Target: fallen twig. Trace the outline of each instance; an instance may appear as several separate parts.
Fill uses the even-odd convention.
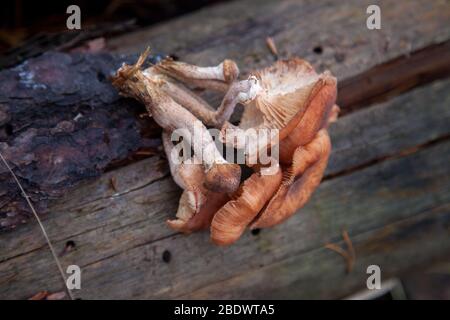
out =
[[[0,157],[4,164],[11,174],[16,183],[21,191],[22,194],[30,208],[34,216],[37,221],[47,243],[50,249],[52,255],[56,263],[59,270],[64,283],[64,285],[71,300],[74,300],[72,293],[67,286],[67,280],[64,273],[63,269],[52,244],[44,227],[36,211],[29,198],[17,177],[8,164],[6,160],[0,152]]]
[[[278,51],[275,43],[272,37],[267,37],[266,39],[266,43],[269,49],[276,60],[278,59]]]
[[[347,250],[345,250],[339,246],[335,244],[330,243],[325,245],[325,248],[329,249],[337,253],[343,257],[345,259],[346,263],[346,269],[348,274],[352,271],[356,258],[356,254],[354,248],[347,231],[344,230],[342,233],[343,238],[345,243],[347,247]]]

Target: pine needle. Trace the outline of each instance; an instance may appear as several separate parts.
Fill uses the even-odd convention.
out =
[[[22,194],[29,206],[34,216],[37,221],[47,243],[58,268],[64,283],[64,285],[71,300],[74,300],[74,297],[71,291],[67,286],[67,280],[65,274],[63,270],[60,262],[57,256],[53,246],[43,225],[29,197],[26,193],[20,182],[15,174],[1,153],[0,152],[0,157],[4,164],[11,174],[19,188]]]

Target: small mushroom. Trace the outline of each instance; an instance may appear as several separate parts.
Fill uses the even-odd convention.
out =
[[[242,135],[242,129],[278,129],[280,157],[282,165],[282,180],[277,183],[275,178],[261,185],[252,184],[253,192],[266,194],[256,199],[241,193],[236,202],[230,201],[214,216],[211,227],[211,237],[215,243],[223,245],[236,241],[251,221],[251,229],[269,227],[281,223],[305,205],[320,182],[325,170],[331,149],[331,143],[326,128],[329,122],[336,119],[339,109],[335,104],[337,81],[328,71],[318,76],[309,64],[299,59],[292,59],[278,62],[273,66],[253,74],[261,87],[254,98],[246,106],[238,128],[226,123],[222,130],[226,142],[238,147],[232,130]],[[246,141],[256,145],[249,150],[257,150],[262,147],[272,147],[272,145],[262,145],[260,140],[248,136]],[[254,202],[257,208],[248,209],[247,198]],[[267,196],[268,191],[273,192]]]
[[[195,155],[202,159],[206,173],[205,182],[205,186],[215,192],[233,192],[238,188],[241,174],[239,165],[227,162],[218,151],[214,142],[210,134],[204,125],[190,112],[174,100],[164,89],[170,80],[166,77],[155,72],[152,66],[143,71],[140,70],[149,52],[148,50],[141,55],[136,64],[132,66],[124,64],[117,72],[112,81],[113,85],[119,90],[122,95],[134,98],[144,103],[148,111],[159,125],[165,130],[171,132],[176,129],[187,129],[193,141],[189,141],[194,151]]]
[[[164,60],[159,64],[156,67],[158,71],[185,83],[189,83],[200,88],[205,88],[221,92],[227,92],[229,84],[235,81],[239,75],[239,69],[235,62],[231,60],[225,60],[217,66],[209,67],[201,67],[181,62],[175,61],[169,58]]]
[[[251,226],[252,229],[270,227],[280,223],[292,215],[298,210],[305,205],[320,182],[327,165],[328,159],[331,149],[331,143],[326,129],[321,129],[311,142],[304,146],[300,146],[295,150],[292,161],[292,165],[284,172],[283,180],[266,207],[261,214]]]
[[[323,110],[333,106],[336,95],[336,80],[328,71],[318,75],[309,63],[299,58],[294,58],[287,60],[279,60],[273,66],[252,73],[259,88],[253,98],[247,101],[240,123],[238,128],[225,124],[222,129],[224,143],[238,147],[236,135],[242,135],[243,131],[238,129],[279,129],[278,137],[279,141],[290,138],[292,132],[298,125],[302,121],[299,135],[304,136],[303,129],[311,127],[312,137],[308,137],[310,142],[328,113]],[[249,150],[258,150],[271,146],[271,144],[249,135],[247,138]],[[280,148],[284,145],[280,142]]]
[[[278,167],[275,174],[267,175],[261,174],[261,170],[252,174],[248,179],[244,181],[240,188],[235,195],[233,200],[228,202],[215,214],[211,224],[211,238],[214,243],[220,245],[228,245],[234,242],[240,237],[247,227],[258,214],[264,206],[272,197],[280,185],[282,178],[282,170]]]
[[[318,75],[309,63],[299,58],[278,61],[270,67],[252,72],[246,80],[238,80],[239,69],[233,61],[227,59],[215,67],[200,67],[167,59],[144,70],[140,70],[146,55],[146,51],[134,66],[122,65],[112,82],[123,95],[132,97],[143,102],[157,123],[164,129],[163,141],[174,180],[183,190],[175,220],[166,221],[171,228],[186,233],[210,227],[212,241],[219,245],[228,245],[236,241],[247,228],[261,228],[273,226],[285,220],[304,206],[323,177],[331,150],[331,144],[327,129],[329,123],[336,120],[339,110],[335,103],[337,92],[337,80],[327,71]],[[236,148],[246,147],[246,164],[254,169],[254,173],[239,186],[241,173],[239,165],[228,163],[219,153],[211,136],[206,129],[206,125],[221,129],[221,139],[228,146]],[[171,132],[182,127],[192,134],[184,137],[195,153],[193,157],[180,163],[172,158],[174,144],[168,137]],[[188,85],[224,92],[224,97],[219,107],[215,110],[204,100],[189,89]],[[239,102],[246,107],[238,127],[227,122]],[[271,163],[270,167],[259,158],[259,151],[264,148],[269,150],[268,158],[278,160],[276,153],[279,149],[279,162]],[[277,132],[275,138],[253,133],[261,129]],[[201,139],[196,138],[195,131],[201,131]],[[248,159],[256,159],[257,163],[250,163]]]
[[[163,144],[169,164],[172,176],[175,182],[184,190],[180,198],[176,219],[171,220],[167,220],[167,224],[173,229],[185,233],[189,233],[210,227],[213,216],[229,199],[227,193],[217,193],[207,190],[203,185],[206,175],[205,176],[203,165],[195,160],[183,162],[176,161],[176,150],[170,138],[170,134],[165,130],[162,135]]]
[[[328,77],[322,84],[322,89],[317,91],[310,100],[307,109],[295,128],[285,138],[280,144],[279,153],[281,163],[290,163],[291,161],[294,150],[299,146],[306,145],[313,140],[318,131],[329,123],[331,119],[336,119],[340,108],[334,104],[336,99],[337,87],[336,79],[333,77]]]
[[[167,93],[172,96],[175,100],[189,110],[205,124],[220,129],[223,124],[227,122],[234,110],[235,106],[239,103],[245,103],[253,99],[259,90],[259,87],[255,77],[250,77],[247,80],[237,81],[239,70],[236,64],[230,60],[226,60],[217,66],[213,67],[200,67],[167,59],[155,66],[155,71],[168,77],[181,81],[186,84],[202,88],[206,88],[226,93],[220,106],[215,110],[202,99],[198,96],[192,93],[186,94],[188,91],[180,86],[172,83],[167,88]]]

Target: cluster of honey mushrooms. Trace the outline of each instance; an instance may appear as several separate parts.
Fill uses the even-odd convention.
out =
[[[122,95],[136,99],[145,104],[149,113],[163,130],[162,140],[174,181],[183,189],[175,219],[167,221],[168,225],[175,230],[188,233],[210,227],[211,240],[218,245],[228,245],[236,241],[248,227],[252,229],[270,227],[281,223],[303,207],[319,184],[326,168],[331,149],[331,144],[327,129],[329,123],[336,119],[339,109],[335,104],[337,89],[337,80],[327,71],[318,75],[308,62],[298,58],[277,61],[270,67],[252,72],[246,80],[238,80],[239,70],[235,62],[226,60],[214,67],[199,67],[167,58],[156,64],[143,69],[143,65],[149,52],[146,50],[134,65],[122,65],[111,81]],[[208,128],[220,129],[219,141],[225,146],[234,151],[246,147],[245,164],[253,173],[241,183],[241,165],[227,161],[219,150]],[[191,158],[179,161],[179,150],[171,137],[173,132],[179,129],[189,132],[180,143],[188,143],[192,153]],[[189,88],[207,89],[223,93],[224,97],[219,107],[215,109]],[[244,111],[238,126],[231,124],[229,120],[237,104],[244,105]],[[247,132],[264,131],[277,132],[277,139],[263,139]],[[264,148],[271,158],[270,167],[258,159],[259,151]]]

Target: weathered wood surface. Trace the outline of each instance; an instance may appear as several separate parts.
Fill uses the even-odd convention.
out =
[[[306,59],[318,68],[329,69],[343,79],[354,76],[374,66],[433,44],[447,41],[450,37],[450,9],[447,1],[350,0],[337,3],[333,0],[316,1],[312,0],[246,0],[216,5],[160,25],[107,40],[107,46],[112,50],[123,53],[141,52],[149,45],[157,52],[164,52],[175,55],[186,61],[199,64],[212,65],[226,58],[235,59],[244,73],[252,69],[269,65],[273,60],[264,39],[269,36],[273,37],[278,48],[280,57],[296,55]],[[370,32],[366,26],[366,8],[371,4],[378,4],[382,12],[382,30]],[[313,50],[318,47],[322,48],[319,54]]]
[[[247,0],[217,5],[158,26],[123,35],[107,41],[107,45],[110,50],[122,53],[142,52],[149,45],[156,51],[175,55],[182,60],[202,65],[213,65],[226,58],[235,59],[244,75],[253,69],[267,66],[273,62],[273,57],[268,50],[265,39],[270,36],[275,40],[281,58],[294,55],[306,59],[318,70],[328,69],[339,78],[339,92],[338,101],[344,113],[356,106],[363,106],[376,101],[379,94],[397,94],[429,80],[450,75],[450,48],[447,42],[450,38],[450,5],[445,1],[434,1],[352,0],[339,3],[334,1],[296,0]],[[379,5],[382,12],[382,30],[369,31],[366,26],[366,8],[371,4]],[[220,101],[215,95],[209,98],[212,104],[218,106]],[[239,109],[231,120],[238,120],[241,113]],[[419,51],[417,56],[411,53]]]
[[[120,162],[132,157],[138,150],[157,151],[160,141],[160,129],[154,123],[152,132],[151,122],[138,116],[146,111],[143,106],[134,101],[121,97],[107,78],[124,62],[132,63],[137,59],[137,55],[127,56],[105,54],[69,54],[57,52],[48,52],[38,57],[28,60],[16,67],[0,71],[0,150],[20,180],[39,212],[46,212],[48,200],[59,197],[80,181],[97,177],[115,162]],[[0,231],[28,222],[31,212],[5,165],[0,165]]]
[[[231,248],[216,248],[209,242],[207,232],[186,236],[172,232],[163,222],[175,214],[180,191],[171,180],[165,160],[157,156],[105,174],[99,179],[75,189],[63,199],[54,203],[44,222],[57,248],[62,251],[69,240],[75,242],[75,249],[61,256],[63,265],[78,264],[82,269],[82,289],[73,293],[82,298],[329,298],[341,297],[365,286],[367,264],[379,264],[385,278],[428,264],[450,253],[449,230],[450,171],[449,160],[450,80],[441,80],[416,89],[382,104],[360,106],[340,119],[330,130],[334,148],[324,181],[307,206],[285,224],[255,235],[248,233]],[[244,71],[270,63],[272,58],[264,43],[265,36],[273,36],[282,55],[295,54],[312,61],[317,68],[330,68],[342,82],[401,56],[450,40],[449,3],[444,1],[382,1],[383,30],[369,34],[365,26],[367,1],[332,2],[328,1],[243,1],[216,6],[154,28],[109,41],[110,46],[120,46],[123,50],[136,51],[149,44],[158,51],[175,53],[184,60],[204,64],[214,64],[226,57],[238,60]],[[0,244],[0,298],[26,298],[41,290],[62,291],[62,284],[47,247],[37,226],[31,223],[11,232],[2,234]],[[338,254],[323,248],[324,243],[339,241],[342,229],[348,230],[356,248],[356,268],[347,276],[344,262]],[[311,49],[320,45],[324,52],[319,55]],[[419,77],[424,71],[417,66],[411,65]],[[114,176],[118,190],[110,188]]]
[[[342,118],[330,129],[335,145],[327,175],[343,172],[340,156],[353,161],[353,167],[367,164],[381,157],[394,157],[363,169],[326,179],[307,206],[300,213],[284,224],[256,235],[248,233],[235,245],[227,249],[212,247],[206,232],[187,236],[172,233],[163,222],[175,212],[177,204],[173,199],[180,193],[169,176],[165,162],[155,157],[107,174],[98,181],[77,190],[54,207],[52,212],[44,222],[57,248],[62,250],[68,240],[75,241],[76,249],[61,257],[64,265],[79,264],[83,271],[83,289],[74,293],[81,298],[122,298],[205,297],[268,297],[274,291],[278,297],[331,297],[348,293],[365,283],[358,280],[365,275],[364,266],[369,262],[378,264],[390,274],[419,265],[449,252],[448,229],[450,191],[450,145],[446,139],[402,156],[394,150],[407,150],[425,142],[450,134],[450,127],[443,125],[450,120],[450,80],[421,88],[382,105],[377,105]],[[61,282],[39,230],[31,223],[14,232],[2,236],[0,297],[24,297],[42,289],[61,290]],[[325,242],[338,240],[342,228],[348,229],[355,242],[358,264],[351,274],[345,275],[343,258],[322,248]],[[420,128],[405,124],[411,112],[419,119]],[[118,194],[111,190],[109,179],[113,176],[117,178]],[[339,279],[339,288],[329,288],[329,277]],[[163,262],[162,253],[167,250],[171,253],[170,263]],[[370,120],[371,126],[349,126],[349,123],[362,123]],[[312,288],[307,284],[314,279],[316,285]],[[373,155],[368,150],[378,150]]]

